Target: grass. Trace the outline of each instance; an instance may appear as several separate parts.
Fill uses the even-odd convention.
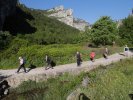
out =
[[[47,81],[38,83],[31,81],[25,82],[18,87],[13,90],[11,90],[11,94],[10,94],[5,98],[3,99],[8,100],[66,100],[67,96],[73,91],[78,88],[80,88],[80,92],[85,94],[91,100],[130,100],[128,94],[133,94],[133,59],[129,59],[131,60],[125,60],[115,64],[110,65],[106,67],[102,66],[90,72],[86,73],[81,73],[81,74],[76,76],[67,74],[60,76],[60,77],[48,79]],[[85,88],[81,86],[81,84],[83,77],[86,77],[87,76],[90,78],[90,82],[88,86],[88,87]]]
[[[64,74],[66,75],[60,76],[62,77],[48,79],[46,82],[42,82],[38,83],[31,81],[25,82],[22,84],[17,88],[13,90],[12,90],[11,94],[7,97],[6,96],[5,100],[65,100],[65,99],[67,96],[71,91],[72,90],[76,88],[79,83],[80,85],[81,80],[83,76],[76,77],[72,75]]]
[[[101,68],[90,73],[89,74],[90,77],[92,81],[91,82],[88,87],[89,88],[82,88],[82,92],[85,92],[88,97],[92,100],[130,100],[128,94],[132,93],[133,95],[133,72],[133,58],[132,60],[128,60],[120,62],[116,64],[112,65],[107,68],[103,67],[103,69]]]

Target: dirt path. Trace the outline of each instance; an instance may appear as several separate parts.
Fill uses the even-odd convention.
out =
[[[133,57],[133,53],[130,53],[130,55],[128,57],[121,55],[117,53],[115,54],[114,54],[108,57],[108,59],[100,58],[95,60],[95,62],[87,61],[81,63],[83,64],[79,67],[77,67],[76,63],[68,64],[64,65],[60,65],[53,68],[55,69],[51,69],[45,70],[44,67],[40,67],[40,68],[33,69],[27,73],[24,73],[22,69],[22,73],[21,70],[19,74],[15,73],[17,70],[18,69],[6,70],[0,70],[0,78],[6,79],[9,83],[11,87],[15,87],[22,83],[24,81],[30,80],[37,81],[47,80],[50,77],[55,77],[61,75],[66,72],[73,74],[77,74],[83,71],[86,72],[91,70],[99,66],[100,65],[108,65],[112,63],[120,61],[120,60],[128,58]]]

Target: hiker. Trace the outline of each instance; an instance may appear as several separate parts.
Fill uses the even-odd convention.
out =
[[[107,46],[104,51],[103,56],[105,59],[108,59],[108,56],[109,52]]]
[[[47,68],[52,68],[53,70],[53,66],[51,65],[52,61],[50,57],[47,55],[46,54],[45,60],[47,64],[47,67],[46,65],[45,70],[47,70]]]
[[[90,59],[93,63],[94,62],[95,54],[95,52],[93,50],[90,54]]]
[[[20,65],[17,71],[18,74],[20,70],[22,68],[23,68],[25,73],[26,73],[25,62],[23,57],[19,57],[19,61]]]
[[[125,44],[124,51],[124,55],[127,56],[128,56],[129,51],[129,47],[126,45]]]
[[[76,55],[77,61],[77,66],[80,66],[82,61],[80,52],[77,51]]]

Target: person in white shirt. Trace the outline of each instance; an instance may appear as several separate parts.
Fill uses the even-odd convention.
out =
[[[24,60],[22,57],[19,57],[19,61],[20,65],[17,71],[18,74],[20,70],[22,68],[23,68],[25,73],[26,73],[26,70]]]

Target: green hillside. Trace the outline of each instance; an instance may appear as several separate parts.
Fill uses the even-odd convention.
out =
[[[53,18],[51,18],[47,17],[46,12],[46,11],[35,10],[33,9],[28,8],[23,5],[18,5],[17,8],[16,14],[12,15],[14,16],[9,16],[6,21],[4,25],[3,31],[9,31],[12,35],[16,36],[17,35],[22,38],[24,38],[31,42],[39,44],[45,44],[62,43],[74,43],[73,38],[77,38],[77,36],[79,33],[80,32],[76,29],[61,22]]]
[[[59,64],[68,63],[67,59],[71,59],[74,57],[70,58],[70,57],[74,55],[77,50],[79,50],[80,46],[75,44],[77,44],[87,40],[86,36],[87,35],[82,33],[78,30],[59,21],[53,18],[51,18],[47,17],[48,12],[41,10],[37,10],[28,8],[23,5],[18,5],[17,8],[16,14],[8,17],[5,22],[3,29],[4,30],[0,35],[0,62],[0,68],[7,68],[5,69],[11,68],[15,68],[18,64],[18,56],[22,56],[26,57],[28,65],[30,64],[34,64],[37,66],[43,66],[44,64],[44,56],[47,54],[51,55]],[[62,54],[63,51],[63,56]]]

